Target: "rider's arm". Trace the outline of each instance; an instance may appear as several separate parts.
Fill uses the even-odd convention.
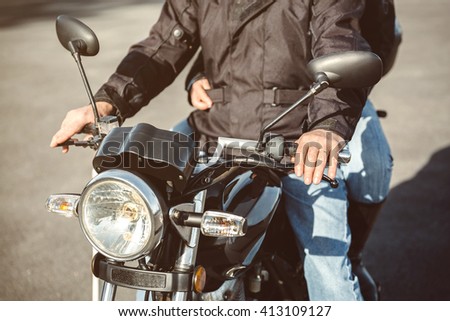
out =
[[[305,184],[319,183],[325,170],[326,164],[328,164],[328,174],[331,178],[335,177],[337,169],[337,155],[345,140],[350,141],[368,95],[368,89],[341,89],[327,88],[312,99],[308,107],[307,131],[299,138],[298,143],[295,171],[298,176],[304,176]],[[312,5],[310,26],[311,38],[311,48],[312,58],[316,58],[330,53],[359,50],[370,50],[369,46],[360,33],[359,22],[364,10],[364,1],[341,0],[339,1],[314,1]]]
[[[198,47],[198,37],[196,15],[196,6],[194,2],[187,0],[166,0],[159,19],[151,30],[149,35],[146,39],[131,47],[129,52],[120,64],[116,71],[97,93],[95,97],[100,116],[114,114],[118,116],[120,121],[132,116],[173,81],[178,74],[194,54]],[[69,139],[74,135],[81,132],[85,125],[93,123],[94,115],[90,106],[85,106],[70,111],[62,123],[61,127],[53,137],[50,146],[55,148]],[[68,151],[68,147],[64,146],[62,150],[64,154]]]
[[[171,83],[185,66],[195,53],[199,45],[196,16],[196,6],[192,1],[182,0],[169,0],[165,2],[160,16],[147,38],[131,47],[129,52],[119,65],[116,71],[95,95],[96,101],[105,101],[113,105],[118,111],[118,115],[123,119],[133,116],[137,112]]]
[[[331,53],[347,51],[364,50],[371,50],[365,39],[361,35],[359,25],[359,21],[364,11],[364,1],[359,2],[350,0],[341,0],[339,1],[315,1],[311,11],[311,26],[310,26],[312,46],[312,56],[314,58]],[[345,140],[349,140],[351,137],[364,105],[367,98],[368,89],[340,89],[328,88],[316,96],[309,106],[308,115],[308,121],[309,129],[323,129],[332,131],[338,134]]]

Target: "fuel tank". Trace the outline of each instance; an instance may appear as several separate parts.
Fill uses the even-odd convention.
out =
[[[212,210],[221,210],[241,216],[247,219],[248,227],[246,236],[231,238],[216,238],[201,236],[197,259],[199,263],[206,268],[209,281],[214,280],[221,281],[235,277],[239,272],[243,271],[250,265],[260,250],[272,220],[281,200],[281,181],[276,174],[266,169],[239,169],[230,172],[228,177],[219,184],[215,184],[208,189],[207,197],[205,208]],[[213,282],[208,282],[207,286],[213,286]]]

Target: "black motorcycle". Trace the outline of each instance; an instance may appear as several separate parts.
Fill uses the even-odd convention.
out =
[[[219,137],[213,154],[204,153],[190,136],[156,128],[149,124],[142,123],[132,127],[118,127],[116,117],[99,117],[81,61],[81,55],[96,55],[99,47],[95,34],[82,22],[67,16],[59,16],[56,23],[58,37],[62,45],[71,52],[79,67],[96,118],[94,126],[86,130],[94,136],[88,141],[68,140],[65,145],[87,146],[97,150],[92,164],[97,174],[86,186],[81,194],[52,194],[47,201],[48,211],[78,218],[83,232],[97,253],[92,259],[92,273],[104,282],[101,300],[114,300],[118,286],[140,290],[148,300],[307,300],[308,296],[303,275],[302,264],[292,231],[282,208],[282,191],[280,178],[293,170],[292,156],[296,150],[296,144],[270,132],[273,125],[302,103],[329,86],[343,88],[372,86],[380,79],[382,72],[381,60],[375,54],[368,52],[346,52],[313,59],[308,66],[313,82],[308,92],[262,130],[257,141]],[[349,162],[350,156],[345,149],[340,153],[340,162]],[[337,187],[337,182],[324,175],[332,187]]]

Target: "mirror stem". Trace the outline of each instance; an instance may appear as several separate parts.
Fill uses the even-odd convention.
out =
[[[90,103],[93,109],[94,115],[96,132],[97,131],[99,130],[98,126],[100,117],[99,116],[97,107],[87,77],[82,64],[80,54],[77,52],[72,52],[72,56],[73,56],[76,62],[86,90],[89,100]]]
[[[329,82],[327,76],[323,73],[318,73],[316,76],[316,80],[307,93],[298,100],[287,109],[283,113],[278,116],[261,130],[256,148],[257,151],[262,152],[264,149],[263,142],[264,134],[277,123],[288,114],[300,105],[313,96],[317,94],[329,86]]]

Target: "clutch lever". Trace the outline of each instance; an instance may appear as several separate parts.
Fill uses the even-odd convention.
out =
[[[81,141],[73,139],[69,139],[69,140],[57,145],[58,147],[67,146],[73,146],[90,147],[94,145],[93,141],[91,139],[87,141]]]
[[[68,140],[64,142],[57,145],[58,147],[69,146],[74,146],[87,147],[96,148],[94,147],[98,145],[98,139],[94,139],[96,134],[97,136],[98,131],[95,125],[91,123],[84,126],[82,130],[78,133],[83,134],[93,135],[94,137],[92,137],[87,140],[68,139]]]

